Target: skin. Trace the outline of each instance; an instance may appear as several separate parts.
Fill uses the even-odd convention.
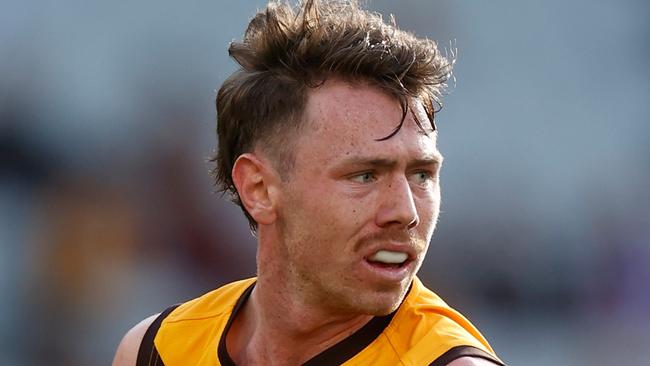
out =
[[[310,92],[304,118],[306,124],[293,139],[295,163],[290,172],[277,172],[272,157],[259,148],[239,157],[233,169],[233,178],[244,206],[258,224],[258,281],[249,299],[233,323],[226,339],[229,354],[239,365],[299,365],[355,332],[376,315],[384,315],[397,310],[424,258],[438,218],[440,203],[439,170],[443,159],[436,147],[436,134],[432,130],[426,134],[416,126],[413,114],[409,113],[401,130],[388,140],[376,141],[391,133],[402,117],[399,102],[375,87],[332,79]],[[408,260],[399,270],[372,266],[368,259],[382,248],[408,253]],[[141,339],[147,325],[145,321],[128,333],[119,350],[113,365],[134,365],[135,356],[121,356],[121,349],[132,352],[128,345]],[[449,364],[455,366],[493,364],[483,360],[464,357]],[[410,106],[420,121],[428,121],[423,109],[416,100]]]
[[[319,308],[328,316],[344,313],[355,314],[386,315],[397,308],[422,262],[438,216],[440,200],[438,171],[442,158],[435,145],[435,134],[425,135],[416,126],[410,113],[402,130],[395,136],[385,141],[375,141],[390,133],[402,117],[398,102],[370,86],[361,87],[338,81],[331,81],[311,93],[306,110],[307,124],[294,148],[296,163],[286,180],[280,182],[275,175],[270,180],[275,221],[259,226],[260,250],[259,255],[260,289],[269,282],[275,290],[282,282],[288,302],[301,304],[309,308]],[[400,281],[389,281],[369,273],[363,265],[364,258],[383,248],[391,245],[411,251],[413,257],[407,272]],[[421,119],[427,119],[422,109],[417,107]]]

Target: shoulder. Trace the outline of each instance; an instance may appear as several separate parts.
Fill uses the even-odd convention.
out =
[[[145,333],[150,326],[160,314],[155,314],[143,320],[130,329],[123,337],[118,347],[113,361],[112,366],[135,366],[139,348]]]
[[[461,357],[447,364],[447,366],[494,366],[499,365],[485,359],[474,357]]]
[[[211,330],[207,326],[197,329],[196,324],[197,320],[210,323],[209,319],[219,316],[223,318],[224,314],[229,314],[235,304],[242,294],[250,290],[255,282],[254,278],[228,284],[192,300],[183,303],[170,306],[162,312],[151,316],[138,323],[125,334],[118,347],[112,365],[116,366],[135,366],[142,341],[146,335],[151,340],[162,332],[166,331],[165,325],[173,324],[190,333],[195,334],[203,329]],[[152,327],[151,337],[146,333]],[[178,327],[173,330],[178,331]]]
[[[231,312],[233,308],[242,298],[246,299],[251,292],[257,278],[251,278],[229,283],[193,299],[177,305],[178,307],[173,313],[169,314],[168,322],[173,323],[218,317]]]
[[[412,289],[395,316],[395,321],[400,321],[401,329],[406,330],[407,337],[402,336],[403,331],[394,334],[393,343],[405,338],[403,347],[424,356],[434,358],[434,365],[468,366],[499,365],[503,364],[498,358],[486,339],[472,323],[460,313],[448,305],[437,295],[426,287],[416,278],[413,283]]]
[[[459,312],[452,308],[436,294],[424,286],[416,276],[411,290],[395,316],[395,320],[408,324],[413,328],[420,327],[430,330],[422,334],[428,344],[446,344],[448,349],[459,346],[471,346],[492,351],[487,341],[473,324]]]

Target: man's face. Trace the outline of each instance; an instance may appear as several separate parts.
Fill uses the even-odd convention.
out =
[[[439,214],[440,196],[438,173],[442,158],[436,148],[435,132],[426,136],[416,125],[413,116],[409,113],[402,128],[395,136],[383,141],[376,141],[391,133],[401,119],[402,111],[397,100],[371,86],[331,80],[310,92],[305,114],[306,123],[294,147],[295,165],[287,175],[286,184],[281,188],[278,218],[283,255],[273,259],[287,275],[288,288],[310,304],[338,311],[379,315],[390,313],[399,306],[423,260]],[[428,119],[421,105],[412,102],[412,108],[426,127]]]

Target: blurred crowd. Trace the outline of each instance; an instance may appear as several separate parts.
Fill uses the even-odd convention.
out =
[[[0,16],[0,365],[69,365],[108,364],[123,333],[138,320],[232,280],[255,275],[255,242],[240,211],[213,188],[208,160],[215,146],[213,99],[220,82],[235,68],[226,55],[228,40],[240,37],[248,18],[263,1],[178,3],[141,0],[128,5],[66,1],[62,3],[10,1]],[[499,1],[487,4],[411,1],[373,1],[369,6],[385,14],[395,13],[399,25],[441,41],[454,40],[459,50],[457,82],[439,118],[441,149],[446,156],[443,178],[443,213],[420,277],[482,329],[503,358],[514,365],[602,365],[647,363],[650,333],[650,122],[649,25],[644,17],[650,6],[640,1],[604,1],[597,6],[585,0],[526,3]]]

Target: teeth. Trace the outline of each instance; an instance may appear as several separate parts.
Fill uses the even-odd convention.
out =
[[[389,264],[400,264],[406,261],[408,257],[407,253],[402,252],[398,252],[385,250],[381,250],[377,252],[372,256],[368,259],[374,262],[379,262]]]

